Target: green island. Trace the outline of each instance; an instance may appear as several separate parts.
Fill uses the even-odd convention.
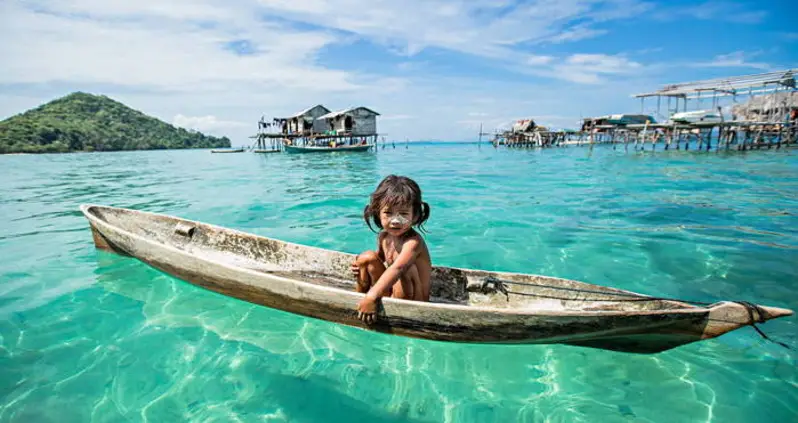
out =
[[[164,149],[208,148],[230,147],[230,140],[226,137],[215,137],[177,127],[152,117],[105,96],[75,92],[0,122],[0,154],[19,153],[51,153]]]

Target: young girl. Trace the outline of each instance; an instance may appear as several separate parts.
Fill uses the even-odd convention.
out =
[[[371,325],[374,321],[378,301],[382,296],[421,301],[429,301],[430,289],[431,260],[427,246],[423,239],[413,227],[423,230],[423,224],[430,216],[430,206],[422,201],[421,189],[413,180],[406,177],[391,175],[382,180],[371,196],[369,204],[365,207],[363,216],[368,226],[373,231],[372,223],[379,228],[377,251],[368,251],[358,255],[352,265],[352,270],[357,279],[357,292],[366,293],[366,297],[357,304],[358,318]]]

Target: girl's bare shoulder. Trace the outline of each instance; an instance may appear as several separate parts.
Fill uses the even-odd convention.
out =
[[[409,238],[411,238],[415,240],[420,244],[426,246],[426,243],[424,239],[421,235],[420,233],[415,230],[413,230],[412,233]]]
[[[410,241],[413,244],[415,244],[415,249],[421,252],[424,252],[428,254],[428,248],[426,243],[423,237],[418,233],[414,231],[414,233],[405,238],[404,242],[406,243]]]

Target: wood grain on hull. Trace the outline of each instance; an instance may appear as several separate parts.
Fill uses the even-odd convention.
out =
[[[692,327],[706,322],[706,312],[683,315],[667,315],[615,316],[611,318],[589,319],[577,316],[569,319],[562,316],[518,316],[523,318],[489,323],[476,319],[465,318],[458,322],[445,323],[448,319],[440,319],[442,323],[435,323],[434,313],[423,319],[413,316],[386,313],[383,306],[378,324],[371,326],[366,325],[356,318],[353,302],[348,302],[349,307],[340,307],[340,302],[311,300],[280,295],[262,288],[204,272],[191,271],[158,260],[152,261],[144,260],[147,264],[175,277],[212,291],[249,302],[309,317],[390,334],[441,341],[480,343],[565,343],[633,352],[656,352],[689,342],[700,340],[700,336],[683,336],[685,332],[693,333]],[[653,329],[660,330],[657,346],[635,340],[652,337],[644,331]]]

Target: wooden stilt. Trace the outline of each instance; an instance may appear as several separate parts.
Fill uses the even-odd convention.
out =
[[[706,151],[710,151],[711,147],[712,129],[710,129],[707,134],[707,144]]]
[[[666,141],[665,148],[663,148],[667,151],[669,149],[672,139],[672,133],[670,130],[666,130]]]

